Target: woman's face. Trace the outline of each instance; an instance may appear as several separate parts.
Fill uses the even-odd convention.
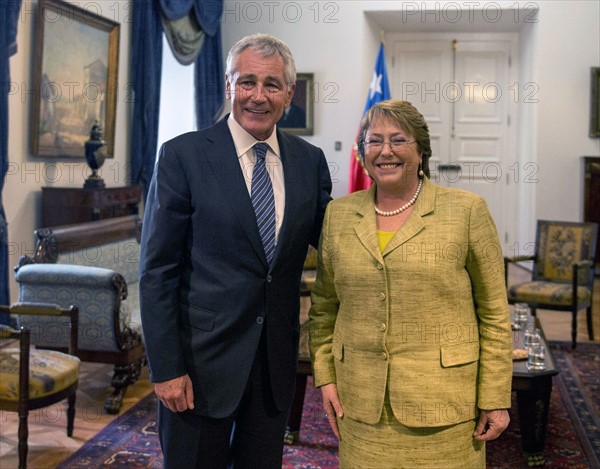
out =
[[[418,167],[422,160],[422,156],[418,151],[418,146],[413,137],[405,131],[396,123],[388,119],[378,119],[372,122],[365,135],[365,167],[379,189],[391,192],[400,192],[405,189],[413,187],[418,178]]]

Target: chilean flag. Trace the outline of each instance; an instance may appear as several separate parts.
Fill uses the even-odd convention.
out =
[[[391,99],[391,95],[390,91],[385,62],[384,46],[381,42],[369,88],[369,92],[365,107],[363,112],[363,116],[372,106],[381,101]],[[369,188],[372,181],[368,176],[359,156],[357,143],[359,136],[358,133],[352,148],[350,169],[349,188],[349,193]]]

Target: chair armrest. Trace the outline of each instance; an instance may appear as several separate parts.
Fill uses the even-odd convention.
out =
[[[591,269],[594,265],[594,263],[592,260],[586,259],[587,260],[582,260],[578,261],[575,265],[576,266],[579,268],[587,268]]]
[[[59,306],[55,304],[29,303],[17,303],[10,306],[10,313],[13,314],[42,316],[62,316],[70,318],[69,329],[70,336],[69,349],[69,355],[78,356],[79,317],[79,309],[71,304],[69,308],[63,309]]]
[[[504,268],[505,282],[505,286],[508,287],[508,272],[509,264],[514,263],[528,261],[535,261],[536,257],[535,255],[531,255],[529,256],[516,256],[510,257],[504,256]]]
[[[13,328],[5,324],[0,324],[0,339],[9,339],[18,338],[20,335],[20,331],[16,330]]]
[[[572,269],[573,291],[576,292],[579,285],[584,285],[591,289],[593,288],[593,282],[594,262],[591,260],[581,260],[573,264]],[[574,293],[574,298],[576,302],[576,296]]]
[[[512,263],[528,261],[534,261],[536,258],[535,254],[530,256],[522,256],[504,257],[505,264]]]
[[[32,315],[53,316],[71,316],[71,313],[66,313],[57,305],[52,304],[34,303],[17,303],[12,305],[9,310],[11,314],[28,314]]]
[[[109,269],[95,267],[64,264],[29,264],[21,267],[16,274],[16,279],[19,284],[19,301],[29,303],[54,303],[64,308],[74,305],[78,307],[80,315],[79,328],[79,349],[93,351],[122,351],[122,344],[120,315],[121,301],[127,297],[127,287],[122,275]],[[19,316],[19,323],[31,329],[32,343],[49,348],[68,348],[69,325],[65,318],[42,317],[34,318]]]

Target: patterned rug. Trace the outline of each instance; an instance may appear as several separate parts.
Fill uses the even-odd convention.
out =
[[[552,352],[560,372],[554,379],[551,400],[545,452],[546,468],[586,469],[600,466],[600,344],[579,343],[575,352],[571,351],[568,343],[556,342],[551,344]],[[100,468],[131,469],[162,468],[162,460],[157,436],[156,419],[156,399],[152,393],[110,424],[61,464],[57,469],[83,469]],[[285,445],[283,469],[333,469],[338,467],[337,454],[337,441],[328,428],[321,407],[319,391],[313,388],[310,378],[306,392],[301,431],[300,442],[294,445]],[[489,469],[510,469],[526,467],[520,449],[520,436],[516,403],[513,403],[510,426],[500,438],[487,446],[487,465]]]
[[[600,343],[578,343],[576,350],[572,351],[568,342],[550,342],[550,346],[559,374],[553,378],[553,383],[544,452],[546,468],[584,469],[593,468],[600,468]],[[508,429],[495,441],[487,445],[487,469],[510,469],[527,467],[522,456],[520,443],[521,438],[516,400],[513,392],[513,404],[510,412],[511,422]]]

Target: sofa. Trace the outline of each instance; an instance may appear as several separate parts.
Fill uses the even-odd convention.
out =
[[[121,217],[35,230],[36,244],[33,256],[22,256],[15,269],[19,292],[19,302],[36,303],[54,303],[62,307],[77,306],[80,310],[78,355],[82,361],[115,364],[111,384],[113,388],[105,402],[105,411],[110,414],[119,414],[126,388],[138,379],[145,360],[138,295],[139,243],[141,232],[141,218],[137,215]],[[51,317],[20,317],[18,325],[28,327],[31,331],[31,343],[39,347],[57,350],[67,350],[70,325],[65,318]]]

